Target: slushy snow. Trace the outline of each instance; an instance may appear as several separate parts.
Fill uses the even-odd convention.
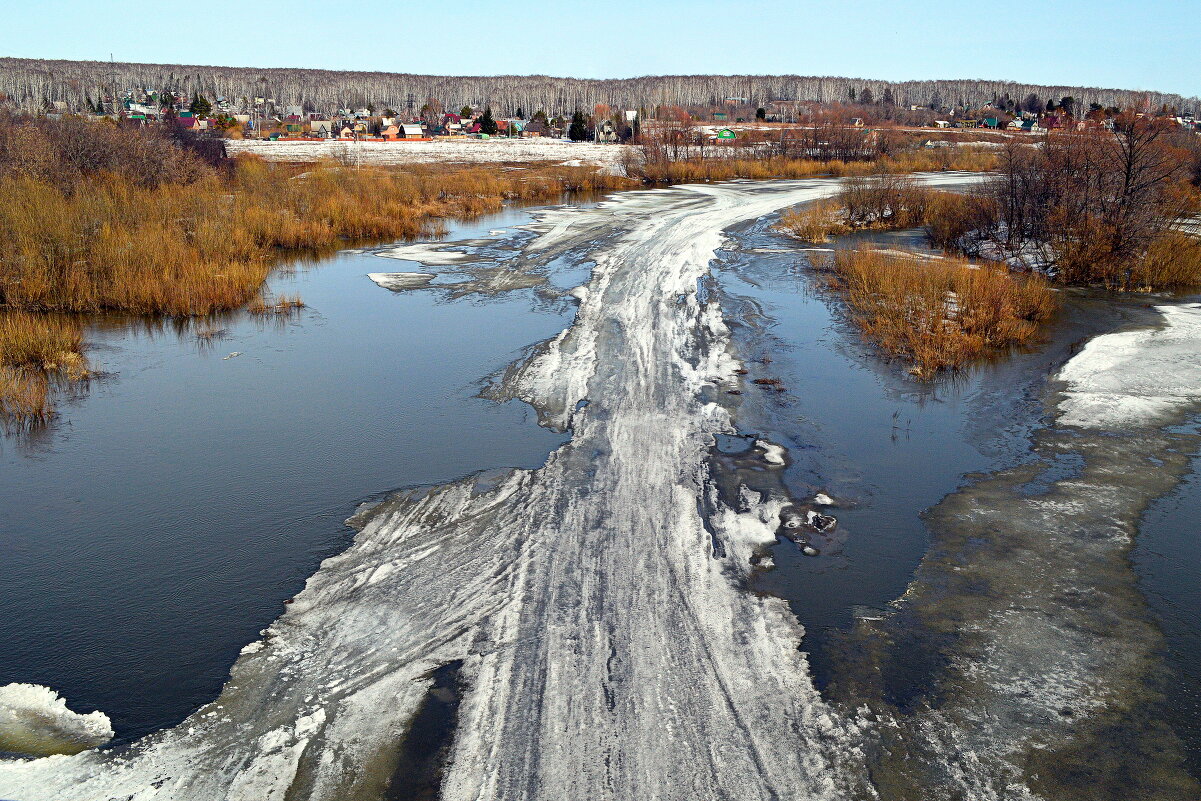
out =
[[[83,715],[67,708],[66,701],[53,690],[41,685],[15,683],[0,687],[0,750],[39,756],[54,754],[71,754],[103,744],[113,737],[114,732],[107,716],[99,711]]]
[[[1061,424],[1086,428],[1121,429],[1158,426],[1201,401],[1201,304],[1156,306],[1163,317],[1163,327],[1110,333],[1095,337],[1061,369],[1057,377],[1067,384],[1059,406]]]

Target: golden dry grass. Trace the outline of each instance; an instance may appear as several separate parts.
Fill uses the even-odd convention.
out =
[[[1168,231],[1152,240],[1145,254],[1133,262],[1126,285],[1137,291],[1178,290],[1194,289],[1201,286],[1201,240],[1198,236],[1177,231]]]
[[[831,286],[846,297],[855,323],[869,340],[890,356],[911,362],[914,375],[928,379],[943,369],[956,369],[971,361],[1034,341],[1039,336],[1039,325],[1054,316],[1058,300],[1043,278],[1036,276],[1016,276],[1004,270],[973,265],[959,259],[927,259],[863,249],[838,252],[829,264]]]
[[[954,252],[966,234],[994,226],[997,215],[994,201],[980,196],[926,188],[901,174],[877,174],[848,179],[834,198],[805,205],[783,214],[777,228],[804,241],[819,243],[828,242],[831,237],[859,230],[892,230],[925,227],[932,244]]]
[[[0,179],[0,243],[0,367],[0,416],[13,421],[43,421],[53,414],[49,398],[57,381],[78,380],[86,375],[79,328],[56,313],[118,311],[140,314],[194,317],[244,306],[258,313],[292,313],[305,305],[299,297],[279,297],[268,305],[259,294],[271,266],[292,252],[332,249],[349,240],[390,240],[410,238],[438,229],[443,217],[471,217],[498,210],[507,199],[554,200],[567,191],[596,191],[637,185],[633,180],[601,175],[589,168],[556,167],[509,169],[425,166],[409,169],[347,168],[334,164],[311,166],[270,165],[254,157],[238,158],[227,175],[215,170],[190,184],[139,185],[125,176],[99,173],[69,194],[32,175],[14,174]]]
[[[391,240],[417,237],[443,217],[471,217],[499,209],[506,199],[550,199],[572,189],[604,189],[633,182],[599,175],[590,169],[552,168],[540,171],[504,171],[481,168],[397,170],[320,165],[305,171],[242,157],[227,180],[215,175],[186,186],[170,184],[144,189],[111,174],[90,181],[87,189],[68,197],[47,183],[21,176],[0,180],[0,192],[7,198],[0,211],[0,304],[17,309],[83,311],[118,310],[152,314],[199,315],[239,307],[254,297],[276,257],[288,251],[334,248],[347,239]]]
[[[810,203],[784,213],[776,227],[803,241],[820,244],[830,241],[831,237],[847,233],[852,230],[846,220],[843,206],[835,199],[827,199]]]
[[[957,170],[982,172],[996,169],[998,159],[994,153],[974,148],[918,150],[872,160],[846,162],[839,160],[822,161],[812,159],[777,157],[754,159],[724,158],[694,159],[648,163],[640,169],[647,182],[672,184],[741,179],[796,179],[822,176],[830,177],[865,176],[879,173],[902,174],[916,172]]]
[[[6,426],[35,426],[43,424],[53,416],[52,390],[56,381],[80,381],[88,377],[87,362],[82,353],[83,335],[78,322],[61,316],[0,310],[0,418]]]

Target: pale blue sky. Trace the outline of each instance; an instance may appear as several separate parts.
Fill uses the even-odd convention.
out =
[[[899,81],[924,78],[984,78],[1201,94],[1201,0],[1099,0],[889,1],[608,0],[591,2],[406,0],[198,0],[186,3],[163,0],[47,0],[6,4],[0,29],[0,55],[54,58],[133,61],[241,66],[290,66],[445,74],[545,74],[592,78],[663,74],[723,73],[841,75]]]

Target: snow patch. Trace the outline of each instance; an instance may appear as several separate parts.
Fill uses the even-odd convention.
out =
[[[368,278],[381,287],[393,291],[400,291],[427,286],[434,278],[434,274],[412,272],[406,273],[369,273]]]
[[[1155,307],[1163,316],[1163,327],[1111,333],[1095,337],[1061,369],[1057,377],[1067,384],[1059,408],[1059,422],[1064,425],[1100,429],[1120,429],[1159,426],[1201,401],[1201,361],[1196,357],[1201,351],[1201,304]]]

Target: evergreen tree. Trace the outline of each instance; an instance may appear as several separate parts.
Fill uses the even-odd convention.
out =
[[[205,97],[198,92],[195,93],[191,102],[189,108],[193,115],[199,118],[205,118],[212,110],[212,105]]]
[[[848,91],[849,103],[856,103],[856,90],[851,86]]]
[[[491,136],[497,135],[498,127],[492,115],[490,107],[486,107],[485,111],[478,121],[480,126],[480,132]]]
[[[755,116],[757,120],[765,120],[766,116],[766,108],[760,107],[756,109]]]
[[[870,89],[865,87],[859,94],[859,103],[866,105],[872,104],[874,101],[874,96]]]
[[[573,114],[570,126],[568,132],[569,139],[573,141],[582,141],[588,138],[586,122],[581,112],[577,110]]]
[[[516,110],[515,117],[518,119],[524,119],[524,111],[522,107],[518,107],[517,112]]]
[[[463,106],[460,111],[460,117],[463,119],[470,119],[473,113],[473,110],[471,106]]]
[[[891,87],[886,87],[882,97],[882,104],[886,106],[891,106],[895,105],[895,98]]]

